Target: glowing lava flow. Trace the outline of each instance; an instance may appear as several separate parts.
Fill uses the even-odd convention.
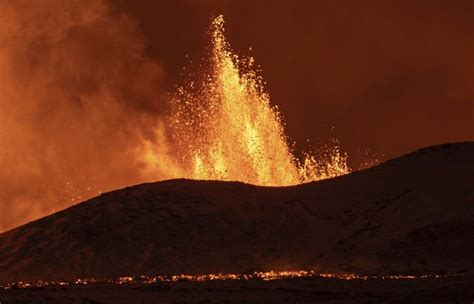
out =
[[[299,278],[333,279],[340,280],[375,280],[379,279],[386,280],[405,280],[428,279],[438,279],[463,276],[463,274],[446,274],[414,275],[391,275],[371,276],[352,274],[351,273],[345,274],[319,273],[315,271],[295,270],[289,271],[279,271],[257,272],[246,274],[236,274],[226,273],[191,275],[185,274],[166,276],[161,275],[155,276],[140,276],[136,277],[130,276],[119,277],[114,279],[103,280],[93,279],[79,279],[72,281],[43,281],[41,280],[33,282],[18,282],[0,286],[0,289],[6,290],[11,289],[19,289],[38,288],[52,286],[97,285],[101,284],[122,285],[128,285],[151,284],[167,282],[188,282],[226,281],[227,280],[240,281],[261,280],[266,281],[281,280]]]
[[[212,23],[210,33],[212,40],[211,58],[209,63],[210,71],[203,79],[201,83],[192,82],[186,86],[179,88],[172,102],[173,114],[167,124],[175,152],[172,156],[169,151],[150,142],[145,142],[141,155],[145,162],[145,167],[148,172],[154,172],[158,175],[168,172],[169,177],[184,177],[196,179],[231,180],[241,181],[258,185],[279,186],[290,185],[333,177],[348,173],[347,156],[340,152],[337,145],[317,156],[312,153],[306,153],[302,161],[294,156],[285,135],[282,120],[277,108],[270,105],[270,97],[264,89],[262,78],[253,70],[253,58],[241,58],[232,52],[224,34],[224,19],[220,15]],[[161,126],[157,131],[157,135],[162,141],[166,134]]]

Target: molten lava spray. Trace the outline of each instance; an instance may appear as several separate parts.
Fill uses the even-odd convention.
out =
[[[157,177],[168,171],[169,177],[185,177],[197,179],[230,180],[241,181],[254,184],[276,186],[290,185],[332,177],[348,173],[347,156],[339,152],[338,145],[329,149],[325,156],[306,153],[302,162],[293,155],[285,135],[281,116],[276,107],[271,107],[269,94],[264,90],[262,78],[253,69],[253,58],[241,58],[232,52],[224,34],[224,20],[222,15],[213,20],[210,31],[211,43],[209,73],[201,77],[202,83],[192,82],[179,89],[172,102],[174,112],[169,119],[170,133],[175,144],[174,157],[162,149],[162,145],[146,141],[139,157],[145,156],[145,167],[148,174],[156,171]],[[163,138],[162,125],[156,132]]]
[[[133,184],[179,177],[203,179],[237,180],[262,185],[286,185],[338,175],[348,171],[344,156],[335,148],[324,158],[309,155],[301,161],[294,157],[286,139],[281,118],[276,109],[271,107],[260,77],[253,71],[251,59],[241,59],[232,53],[224,37],[223,18],[219,17],[213,21],[210,32],[212,40],[208,65],[201,77],[177,90],[170,102],[165,92],[161,91],[163,74],[160,63],[146,55],[146,45],[133,19],[109,7],[105,0],[0,1],[0,175],[0,231],[9,229],[107,191]]]

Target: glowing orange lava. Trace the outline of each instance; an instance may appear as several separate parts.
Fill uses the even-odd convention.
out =
[[[291,185],[333,177],[348,173],[347,156],[335,145],[325,152],[326,157],[312,153],[305,153],[304,159],[300,160],[294,156],[285,134],[281,116],[276,107],[271,107],[269,94],[265,91],[262,78],[253,69],[253,58],[241,58],[233,53],[224,35],[224,20],[222,15],[212,21],[210,32],[211,40],[210,72],[199,82],[191,82],[186,86],[179,88],[172,101],[173,113],[165,125],[158,126],[156,131],[159,142],[172,141],[173,151],[163,145],[158,146],[147,140],[140,151],[139,156],[144,163],[145,173],[168,178],[183,177],[195,179],[229,180],[240,181],[258,185],[275,186]]]
[[[193,282],[224,281],[229,280],[238,281],[261,280],[266,281],[281,280],[299,278],[307,278],[345,280],[405,280],[428,279],[438,279],[465,276],[462,274],[438,274],[416,275],[385,275],[375,276],[359,275],[351,273],[342,273],[338,274],[332,273],[319,273],[312,270],[289,270],[285,271],[278,271],[256,272],[245,274],[219,273],[215,274],[204,274],[192,275],[188,274],[147,276],[125,276],[112,279],[77,279],[73,281],[45,281],[41,280],[29,282],[24,281],[12,283],[2,286],[0,286],[0,290],[38,288],[50,286],[63,286],[86,285],[102,284],[123,285],[153,284],[163,282],[178,282],[189,281]]]

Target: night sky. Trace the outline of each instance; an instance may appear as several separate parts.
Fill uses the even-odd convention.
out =
[[[474,140],[474,4],[473,0],[357,1],[184,1],[116,1],[116,6],[137,20],[148,42],[148,53],[162,63],[167,86],[171,87],[182,80],[181,67],[189,65],[189,61],[198,59],[206,43],[206,37],[203,32],[212,16],[223,14],[226,20],[227,36],[234,50],[243,55],[252,54],[261,68],[272,102],[278,106],[286,119],[288,134],[302,149],[308,139],[317,144],[336,137],[354,159],[365,149],[384,160],[421,147],[448,142]]]

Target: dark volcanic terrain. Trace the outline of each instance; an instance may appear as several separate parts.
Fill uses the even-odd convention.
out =
[[[471,304],[474,298],[474,278],[460,278],[407,280],[371,280],[367,281],[359,280],[348,281],[333,279],[299,278],[295,279],[272,281],[222,281],[160,283],[149,285],[102,285],[34,288],[26,290],[16,290],[0,291],[0,301],[4,304],[38,304],[42,303],[67,304],[92,304],[96,303],[109,304],[128,304],[132,303],[143,304],[233,304],[242,303],[251,304],[296,303],[349,304],[353,303],[376,304],[386,303],[409,304],[430,304],[447,303]]]
[[[244,273],[263,270],[311,269],[323,272],[337,272],[365,274],[424,274],[441,273],[473,275],[474,269],[474,143],[457,143],[426,148],[372,168],[329,180],[289,187],[260,187],[234,182],[175,180],[139,185],[111,192],[7,232],[0,234],[0,283],[24,280],[48,280],[86,278],[110,278],[127,275],[219,273]]]

